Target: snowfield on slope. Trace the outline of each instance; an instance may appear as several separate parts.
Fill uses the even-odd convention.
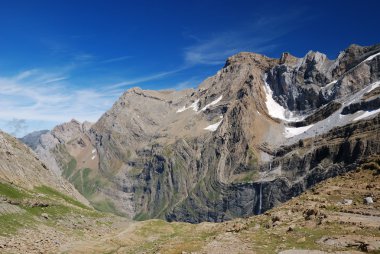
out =
[[[212,131],[212,132],[217,130],[217,129],[223,120],[223,119],[218,122],[214,124],[210,125],[203,129],[210,131]]]
[[[221,95],[220,97],[208,104],[201,109],[201,111],[205,111],[208,107],[215,105],[221,100],[223,96]]]
[[[312,127],[313,127],[313,123],[312,125],[310,125],[302,127],[285,127],[285,132],[284,134],[286,138],[289,138],[294,136],[299,135],[305,132]]]
[[[295,142],[300,139],[305,139],[317,135],[325,133],[338,126],[343,126],[353,122],[361,120],[367,118],[372,117],[380,113],[380,109],[369,111],[358,111],[353,114],[341,115],[343,108],[351,104],[360,102],[364,94],[369,92],[380,86],[380,80],[373,83],[368,85],[361,90],[356,93],[344,98],[342,102],[342,107],[327,118],[308,126],[296,128],[292,127],[285,127],[284,136],[286,139],[286,143],[290,144]]]
[[[184,106],[176,111],[176,113],[180,113],[191,108],[192,109],[194,110],[192,111],[198,112],[199,108],[198,103],[199,103],[199,99],[198,99],[192,103],[189,107],[186,107]]]
[[[380,109],[376,109],[378,110],[366,111],[362,111],[362,114],[359,116],[353,119],[353,121],[357,121],[368,117],[378,113],[380,112]]]
[[[266,96],[266,105],[268,112],[270,116],[287,122],[292,121],[298,121],[303,120],[304,117],[300,116],[298,117],[294,116],[294,113],[286,109],[273,99],[273,92],[270,87],[268,83],[266,81],[267,76],[265,74],[264,79],[265,88]]]

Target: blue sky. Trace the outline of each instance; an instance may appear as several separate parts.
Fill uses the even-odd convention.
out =
[[[196,86],[223,66],[227,57],[241,51],[252,51],[278,58],[282,52],[286,51],[300,57],[310,50],[316,50],[326,53],[331,60],[352,43],[367,45],[379,43],[380,5],[376,0],[348,1],[229,1],[225,0],[209,1],[115,1],[44,0],[24,1],[13,0],[0,2],[0,128],[17,136],[36,130],[51,128],[55,125],[72,119],[96,121],[124,91],[131,87],[139,86],[145,89],[181,89]]]

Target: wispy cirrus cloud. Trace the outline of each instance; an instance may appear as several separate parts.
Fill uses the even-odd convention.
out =
[[[196,76],[192,77],[190,77],[190,78],[175,84],[174,85],[167,88],[165,89],[168,90],[181,90],[185,89],[194,88],[202,82],[202,80],[200,77]]]
[[[186,66],[203,65],[218,65],[223,64],[228,57],[239,52],[246,51],[261,53],[269,51],[278,46],[276,39],[284,35],[297,28],[301,19],[302,9],[291,13],[279,15],[263,15],[258,17],[253,21],[236,29],[223,31],[218,33],[215,33],[205,38],[188,34],[185,35],[194,41],[194,44],[184,49],[184,60]]]
[[[106,64],[110,63],[121,62],[129,59],[133,57],[131,56],[119,56],[121,57],[117,57],[111,58],[101,61],[101,63]]]
[[[69,83],[67,77],[63,77],[58,74],[46,73],[40,70],[21,72],[20,74],[13,77],[0,77],[0,119],[5,120],[20,119],[61,123],[69,120],[73,118],[80,120],[96,121],[112,104],[122,92],[122,90],[105,88],[78,88]]]
[[[171,75],[179,72],[187,68],[185,67],[182,67],[168,71],[151,74],[146,76],[138,77],[133,79],[127,80],[111,85],[107,86],[108,89],[114,89],[126,87],[143,83],[149,81],[158,80],[167,77]]]
[[[252,21],[238,28],[215,33],[205,38],[187,32],[185,36],[193,41],[193,44],[183,49],[183,60],[179,67],[172,70],[155,73],[117,83],[109,87],[120,88],[139,84],[150,81],[166,78],[176,73],[201,65],[220,65],[224,64],[227,58],[239,52],[248,51],[259,53],[269,52],[278,46],[276,39],[290,32],[298,27],[304,10],[300,9],[285,14],[271,15],[263,14]],[[186,80],[181,82],[183,87],[190,87],[193,81]],[[125,60],[123,56],[119,58],[109,59],[108,62],[119,61]],[[177,85],[172,88],[174,89],[181,87]]]

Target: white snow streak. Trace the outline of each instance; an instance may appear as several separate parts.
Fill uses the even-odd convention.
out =
[[[379,52],[375,54],[370,56],[366,59],[363,61],[369,61],[376,57],[380,55],[380,52]]]
[[[92,152],[93,155],[96,151],[96,149],[93,149]]]
[[[223,120],[223,119],[218,122],[214,124],[210,125],[203,129],[211,131],[216,131],[219,126]]]
[[[359,116],[353,119],[353,121],[357,121],[368,117],[372,115],[376,114],[380,112],[380,109],[376,109],[378,110],[367,111],[363,111],[363,113]]]
[[[191,107],[196,113],[199,109],[199,105],[198,107],[199,99],[197,99],[194,103],[190,105],[190,109]]]
[[[215,105],[221,100],[223,96],[221,95],[220,97],[208,104],[201,109],[201,111],[203,111],[207,109],[209,107]]]
[[[179,113],[191,108],[196,112],[198,112],[199,108],[198,103],[199,103],[199,99],[198,99],[188,107],[183,106],[183,107],[177,110],[176,113]]]
[[[188,107],[187,109],[184,105],[183,107],[177,110],[176,112],[179,113],[184,111],[188,109]]]
[[[264,79],[266,95],[266,106],[268,110],[269,115],[275,118],[277,118],[286,121],[298,121],[303,119],[299,117],[293,117],[293,113],[286,109],[278,103],[273,99],[273,92],[270,87],[268,83],[266,81],[266,77],[265,75]]]
[[[93,155],[91,158],[91,160],[94,160],[96,156],[97,155]]]
[[[302,127],[285,127],[285,133],[284,133],[286,138],[290,138],[294,136],[296,136],[305,132],[313,126],[313,125],[314,124]]]
[[[370,61],[374,58],[380,55],[380,52],[376,53],[375,54],[370,56],[357,65],[358,66],[363,63],[369,61]],[[354,69],[356,67],[355,65]]]
[[[336,83],[338,81],[336,80],[333,81],[325,85],[323,88],[327,88]]]
[[[375,82],[371,84],[371,88],[367,91],[367,93],[370,92],[376,88],[380,86],[380,81],[376,81],[378,82]]]

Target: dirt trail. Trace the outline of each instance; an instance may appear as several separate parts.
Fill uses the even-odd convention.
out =
[[[117,250],[128,242],[127,236],[136,229],[138,223],[130,221],[126,222],[122,222],[118,225],[116,230],[106,235],[101,237],[100,239],[84,240],[68,243],[60,247],[59,251],[63,253],[79,253],[77,254],[84,253],[82,254],[89,253],[102,253],[117,252]]]

